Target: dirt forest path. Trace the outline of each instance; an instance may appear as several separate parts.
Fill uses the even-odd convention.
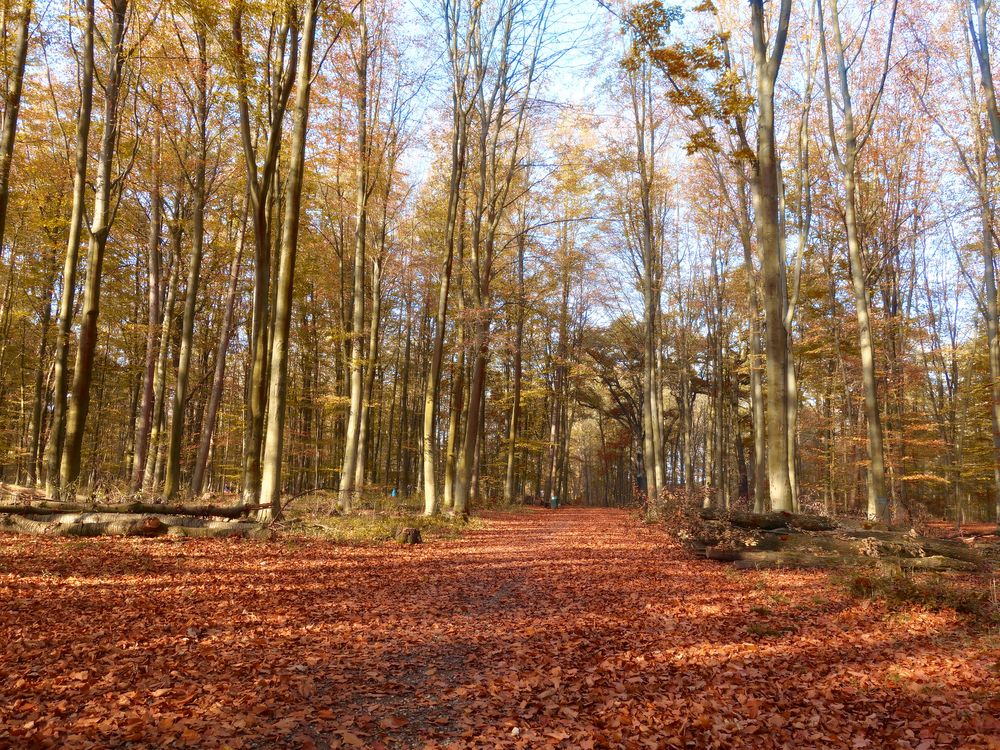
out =
[[[886,610],[883,605],[850,599],[822,573],[737,572],[715,563],[691,560],[659,530],[641,524],[625,511],[560,509],[494,516],[485,528],[458,540],[416,546],[345,547],[317,541],[45,540],[0,536],[0,747],[411,748],[949,748],[1000,747],[1000,656],[995,635],[964,633],[953,614]]]

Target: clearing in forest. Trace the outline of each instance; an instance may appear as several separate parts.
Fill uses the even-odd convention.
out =
[[[492,516],[486,528],[459,539],[416,546],[341,546],[322,541],[103,539],[88,541],[1,536],[0,546],[0,747],[409,748],[779,748],[1000,748],[1000,654],[996,633],[969,629],[955,613],[896,608],[852,598],[824,572],[746,572],[691,558],[662,532],[619,510],[562,510]]]

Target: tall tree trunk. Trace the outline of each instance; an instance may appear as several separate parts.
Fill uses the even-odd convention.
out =
[[[754,448],[753,457],[754,511],[759,513],[765,511],[768,504],[766,458],[765,399],[761,374],[761,353],[759,312],[760,308],[757,275],[753,261],[749,230],[742,234],[744,257],[744,264],[747,270],[748,298],[750,313],[750,391],[753,444]]]
[[[449,185],[445,230],[445,253],[442,262],[434,324],[432,350],[424,388],[424,401],[422,423],[422,474],[424,497],[424,515],[434,515],[439,511],[436,484],[436,466],[437,444],[436,423],[447,316],[449,290],[457,236],[462,231],[459,213],[467,150],[467,133],[471,111],[482,83],[478,70],[472,86],[473,96],[466,95],[473,55],[469,48],[478,36],[481,7],[479,3],[471,3],[466,17],[463,13],[463,3],[444,4],[444,20],[451,73],[452,121]]]
[[[87,189],[88,147],[94,89],[94,0],[85,0],[85,19],[82,55],[81,98],[77,119],[76,150],[72,206],[62,279],[54,356],[53,389],[53,412],[45,454],[46,473],[45,482],[45,493],[53,497],[59,490],[60,484],[59,473],[63,449],[68,377],[67,369],[81,239],[85,219],[84,215]]]
[[[33,3],[32,0],[21,0],[22,5],[17,21],[17,36],[14,46],[14,53],[9,78],[7,82],[2,125],[0,125],[0,247],[4,245],[9,192],[9,178],[18,125],[23,79],[26,62],[29,37],[29,29]]]
[[[865,278],[866,273],[857,226],[855,171],[855,161],[851,154],[850,135],[847,146],[848,151],[843,180],[845,195],[845,216],[851,279],[858,323],[865,413],[868,426],[868,450],[870,493],[868,511],[870,517],[883,520],[887,517],[888,505],[885,484],[883,434],[877,390],[874,347],[871,329],[870,308]]]
[[[504,489],[504,503],[508,505],[514,503],[516,450],[521,407],[521,386],[523,366],[524,304],[524,263],[526,243],[526,233],[523,226],[517,241],[517,276],[518,280],[515,319],[515,337],[512,394],[512,402],[509,420],[506,471]]]
[[[355,477],[362,415],[364,382],[363,327],[365,301],[364,296],[364,279],[368,200],[368,59],[369,55],[365,0],[359,0],[359,48],[356,62],[357,84],[357,178],[355,208],[356,224],[354,240],[353,303],[351,323],[350,402],[339,491],[340,504],[346,513],[351,510],[355,494]]]
[[[319,0],[308,0],[305,4],[297,78],[299,82],[294,107],[294,119],[290,149],[290,166],[287,180],[274,315],[274,332],[272,344],[267,423],[261,481],[261,501],[269,506],[258,512],[258,521],[269,522],[280,517],[281,468],[286,400],[289,338],[299,226],[299,222],[309,108],[309,101],[316,22]]]
[[[298,52],[298,27],[290,21],[291,6],[284,7],[280,28],[272,30],[277,59],[271,61],[271,81],[267,131],[262,163],[258,166],[258,154],[254,139],[248,88],[250,79],[243,39],[243,20],[244,2],[233,5],[232,24],[234,76],[236,82],[240,135],[246,170],[254,235],[254,284],[252,317],[250,331],[250,375],[247,381],[245,430],[242,453],[242,497],[245,504],[256,504],[260,496],[261,480],[261,464],[267,392],[270,322],[269,292],[271,288],[271,232],[272,192],[276,186],[283,122],[290,94],[295,82]]]
[[[408,494],[409,467],[410,463],[405,440],[408,435],[410,422],[409,393],[413,328],[412,312],[410,294],[412,290],[408,283],[404,300],[406,318],[405,325],[405,341],[403,355],[402,371],[400,376],[401,384],[400,407],[398,429],[396,435],[396,451],[397,461],[394,484],[400,495]]]
[[[869,482],[868,516],[882,521],[888,518],[888,498],[886,493],[883,436],[877,389],[874,349],[871,327],[869,298],[866,283],[866,272],[858,229],[856,175],[857,157],[861,147],[854,120],[851,96],[847,73],[846,53],[842,38],[838,0],[831,0],[831,8],[837,71],[841,100],[840,106],[843,114],[844,143],[842,157],[835,145],[834,156],[841,170],[845,205],[844,219],[846,228],[849,264],[857,318],[865,414],[868,427],[867,453],[869,468]],[[885,64],[887,73],[897,3],[893,1]],[[822,10],[819,11],[820,29],[824,55],[826,59],[825,30]],[[833,108],[828,71],[826,77],[828,112]],[[868,121],[864,125],[866,135],[871,132],[875,110],[872,106]],[[831,113],[830,118],[831,140],[837,142]]]
[[[27,484],[33,487],[38,485],[42,468],[40,459],[42,430],[44,415],[45,385],[45,363],[49,331],[52,315],[52,299],[54,291],[56,272],[56,250],[53,249],[50,268],[41,298],[39,309],[40,325],[36,367],[33,391],[31,418],[29,429],[29,449],[27,473]]]
[[[379,327],[381,311],[382,277],[382,264],[381,259],[384,249],[379,249],[379,255],[373,262],[371,286],[372,286],[372,303],[369,330],[368,355],[366,364],[367,369],[362,398],[362,410],[358,437],[357,458],[355,474],[355,486],[362,488],[365,481],[371,414],[371,403],[373,396],[375,377],[379,351]]]
[[[198,451],[191,481],[191,491],[194,496],[201,495],[218,414],[224,390],[227,353],[233,329],[233,320],[246,232],[246,227],[248,216],[248,202],[245,198],[241,222],[237,239],[237,247],[230,269],[228,291],[213,372],[212,388],[201,433]]]
[[[195,316],[204,242],[204,219],[206,199],[206,176],[208,153],[208,65],[206,49],[206,31],[203,20],[197,19],[195,23],[195,35],[198,51],[194,112],[197,131],[195,171],[193,177],[192,244],[183,315],[178,369],[173,399],[171,427],[168,445],[164,497],[168,500],[173,499],[180,488],[181,458],[185,422],[184,415],[187,398]]]
[[[159,342],[157,349],[156,367],[153,380],[153,405],[150,432],[142,482],[143,490],[152,494],[156,493],[159,477],[158,467],[161,445],[160,434],[162,430],[165,411],[167,364],[180,269],[180,259],[183,231],[181,214],[175,214],[173,224],[170,228],[172,264],[168,272],[169,276],[165,302],[160,324]],[[174,205],[180,210],[180,190]]]
[[[423,442],[422,455],[424,502],[424,515],[434,515],[439,511],[436,490],[436,450],[437,442],[435,430],[447,315],[449,291],[457,232],[462,231],[458,225],[458,211],[466,149],[465,137],[467,112],[460,109],[464,104],[456,96],[453,103],[455,110],[453,118],[454,132],[452,137],[451,170],[445,234],[445,256],[442,263],[435,320],[434,336],[429,369],[425,386],[422,430]]]
[[[789,365],[785,324],[784,260],[780,239],[778,166],[775,141],[774,90],[787,36],[791,0],[782,0],[778,27],[770,54],[766,37],[763,0],[751,0],[757,107],[757,160],[755,217],[762,272],[766,331],[765,344],[767,387],[767,452],[768,484],[771,510],[791,511],[794,506],[788,468],[787,369]]]
[[[111,0],[112,19],[109,68],[105,88],[104,129],[98,167],[87,263],[87,271],[83,290],[84,298],[81,314],[80,338],[75,365],[71,399],[66,421],[66,431],[60,468],[60,483],[64,489],[77,482],[81,469],[83,440],[89,408],[97,340],[101,285],[103,278],[103,261],[112,218],[111,205],[113,181],[112,171],[118,140],[119,101],[122,71],[125,61],[124,38],[128,0]]]
[[[660,294],[659,276],[660,272],[659,243],[655,235],[653,182],[655,178],[657,126],[652,109],[651,71],[649,65],[643,65],[634,74],[629,82],[635,138],[635,163],[639,181],[639,251],[641,267],[640,285],[644,303],[642,386],[643,455],[648,500],[655,501],[665,487],[664,457],[662,438],[662,425],[663,415],[657,368],[659,353],[657,329]]]
[[[454,507],[454,496],[458,449],[460,442],[462,418],[465,405],[465,380],[466,362],[463,329],[459,325],[458,332],[458,344],[459,352],[458,359],[452,362],[451,391],[449,401],[449,418],[444,461],[444,480],[442,506],[448,512]]]
[[[985,158],[981,158],[980,168],[983,174],[983,184],[980,188],[982,208],[983,238],[982,248],[984,271],[985,307],[991,380],[994,476],[994,491],[995,519],[1000,530],[1000,314],[998,310],[997,289],[992,231],[993,210],[985,180]],[[970,17],[969,27],[979,67],[984,99],[995,149],[1000,155],[1000,120],[992,73],[986,0],[972,0],[976,11],[978,32]]]
[[[141,487],[152,424],[154,397],[154,386],[157,358],[157,330],[160,323],[161,281],[161,260],[160,243],[162,222],[161,213],[160,127],[158,123],[153,135],[152,163],[153,167],[153,183],[150,195],[150,205],[148,254],[148,308],[146,352],[141,403],[134,441],[133,468],[130,480],[130,491],[135,492]]]

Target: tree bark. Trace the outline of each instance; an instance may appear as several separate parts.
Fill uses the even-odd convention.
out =
[[[889,510],[885,482],[883,434],[877,389],[874,348],[871,328],[870,309],[866,280],[866,273],[858,227],[856,175],[857,159],[860,148],[857,128],[855,124],[839,15],[838,0],[831,0],[831,14],[843,119],[844,139],[843,158],[835,147],[834,156],[841,170],[845,204],[845,222],[852,289],[854,294],[861,360],[865,415],[868,427],[867,449],[869,468],[869,487],[868,516],[882,521],[887,519]],[[820,28],[825,59],[825,34],[822,10],[820,14]],[[828,113],[832,110],[829,76],[827,72]],[[837,141],[830,113],[830,135],[832,140]],[[865,125],[869,133],[873,123],[870,119]],[[895,18],[895,1],[892,10],[892,23]],[[892,38],[890,26],[889,46]],[[888,50],[885,63],[888,67]]]
[[[146,353],[142,389],[142,398],[134,441],[133,468],[129,486],[134,493],[141,487],[151,431],[154,401],[154,387],[157,359],[157,329],[160,324],[161,283],[160,279],[161,265],[160,241],[161,235],[161,205],[160,128],[158,122],[153,134],[152,158],[153,180],[150,197],[149,236],[147,257],[148,275],[148,307]]]
[[[294,107],[294,119],[290,152],[290,166],[287,180],[275,305],[266,435],[261,480],[261,501],[266,507],[258,511],[258,520],[265,524],[280,517],[281,468],[286,406],[289,337],[298,239],[302,189],[316,23],[319,0],[308,0],[305,4],[297,78],[299,82]]]
[[[524,262],[527,236],[523,225],[517,241],[517,293],[515,317],[515,337],[511,409],[509,418],[507,456],[504,490],[504,503],[508,505],[514,503],[516,450],[521,407],[521,386],[523,366],[522,362],[524,327]]]
[[[366,15],[366,0],[359,0],[359,48],[355,65],[357,77],[357,179],[355,204],[356,222],[354,237],[353,303],[351,322],[350,403],[339,491],[340,505],[345,512],[350,512],[356,495],[355,480],[363,405],[364,378],[363,327],[365,301],[364,294],[364,278],[369,187],[368,182],[368,73],[369,43]]]
[[[161,448],[160,439],[164,419],[166,394],[167,363],[180,268],[180,254],[183,232],[181,214],[177,213],[173,218],[173,225],[170,229],[171,239],[171,265],[163,314],[161,318],[156,368],[153,380],[153,406],[146,458],[143,468],[142,486],[145,491],[155,494],[159,480],[158,457]],[[181,194],[178,190],[175,202],[177,212],[181,211],[180,202]]]
[[[379,352],[379,330],[381,311],[382,281],[382,248],[378,257],[373,260],[371,285],[372,289],[372,300],[369,327],[369,338],[367,354],[365,382],[363,388],[361,417],[358,437],[357,456],[354,482],[356,487],[363,488],[366,478],[366,468],[370,441],[371,403],[373,399],[376,370]]]
[[[171,427],[168,445],[164,494],[167,499],[174,499],[180,487],[181,457],[185,421],[184,414],[187,399],[195,316],[205,233],[204,224],[206,197],[206,175],[208,155],[208,72],[206,28],[204,22],[197,17],[194,24],[198,55],[195,79],[194,113],[196,126],[195,167],[192,183],[193,194],[191,252],[185,299],[177,377],[173,397]]]
[[[9,179],[18,125],[23,81],[29,40],[29,29],[33,4],[33,0],[21,0],[21,6],[17,21],[17,35],[14,45],[13,58],[7,83],[2,124],[0,128],[0,247],[4,245],[9,194]]]
[[[227,353],[233,329],[233,320],[246,232],[246,226],[248,215],[248,200],[245,199],[241,222],[237,239],[237,247],[230,269],[229,284],[213,374],[212,389],[207,408],[191,482],[191,491],[194,496],[200,495],[203,489],[206,471],[219,409],[221,405],[224,388]]]
[[[270,324],[269,293],[271,285],[271,194],[275,186],[283,123],[297,68],[298,46],[298,28],[290,22],[289,9],[285,7],[280,28],[272,30],[277,58],[271,62],[270,69],[277,71],[270,80],[270,100],[262,164],[258,167],[258,154],[254,139],[248,90],[249,76],[243,37],[243,2],[235,3],[232,18],[233,56],[239,118],[240,135],[246,170],[254,235],[254,277],[253,306],[250,333],[250,376],[247,383],[246,404],[246,422],[242,456],[242,493],[245,502],[256,504],[261,492],[261,463],[265,412],[267,408],[267,382]]]
[[[119,101],[122,73],[126,58],[124,40],[128,0],[111,0],[112,19],[109,68],[105,85],[104,129],[99,159],[87,262],[87,271],[83,290],[84,298],[81,314],[80,338],[75,365],[71,397],[66,423],[66,431],[60,468],[60,485],[66,487],[76,483],[80,476],[84,435],[89,409],[97,339],[104,256],[112,218],[111,201],[113,188],[117,191],[112,173],[117,148],[118,134]]]
[[[770,507],[775,510],[790,511],[794,505],[788,469],[787,369],[788,365],[787,334],[784,323],[786,301],[783,281],[785,261],[780,244],[778,165],[775,140],[774,88],[784,51],[791,5],[790,0],[782,0],[777,31],[769,54],[766,36],[763,0],[752,0],[751,5],[758,114],[757,123],[757,167],[755,218],[762,273],[766,330],[765,345],[767,388],[767,460]]]
[[[984,184],[980,185],[981,200],[981,216],[983,227],[983,243],[984,287],[986,299],[985,309],[991,381],[994,476],[994,491],[995,519],[1000,530],[1000,314],[998,308],[992,223],[993,213],[988,186]],[[969,28],[980,72],[981,85],[995,150],[1000,154],[1000,120],[992,73],[986,0],[972,0],[976,13],[978,31],[969,18]],[[985,158],[980,158],[980,167],[985,184]]]
[[[45,454],[46,473],[45,488],[47,494],[54,495],[60,488],[60,470],[65,432],[65,412],[67,397],[68,374],[67,370],[72,322],[75,304],[76,281],[87,191],[88,147],[94,87],[94,0],[85,0],[85,20],[82,56],[81,97],[77,120],[75,167],[73,182],[73,195],[68,237],[62,279],[54,356],[53,389],[53,411]]]

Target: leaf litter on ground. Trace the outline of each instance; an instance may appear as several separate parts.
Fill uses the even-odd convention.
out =
[[[859,600],[819,571],[736,572],[715,563],[693,559],[659,529],[642,525],[624,510],[563,510],[497,515],[463,538],[416,546],[345,546],[314,539],[287,541],[0,538],[0,748],[564,748],[1000,748],[1000,642],[995,632],[970,627],[956,612]]]

